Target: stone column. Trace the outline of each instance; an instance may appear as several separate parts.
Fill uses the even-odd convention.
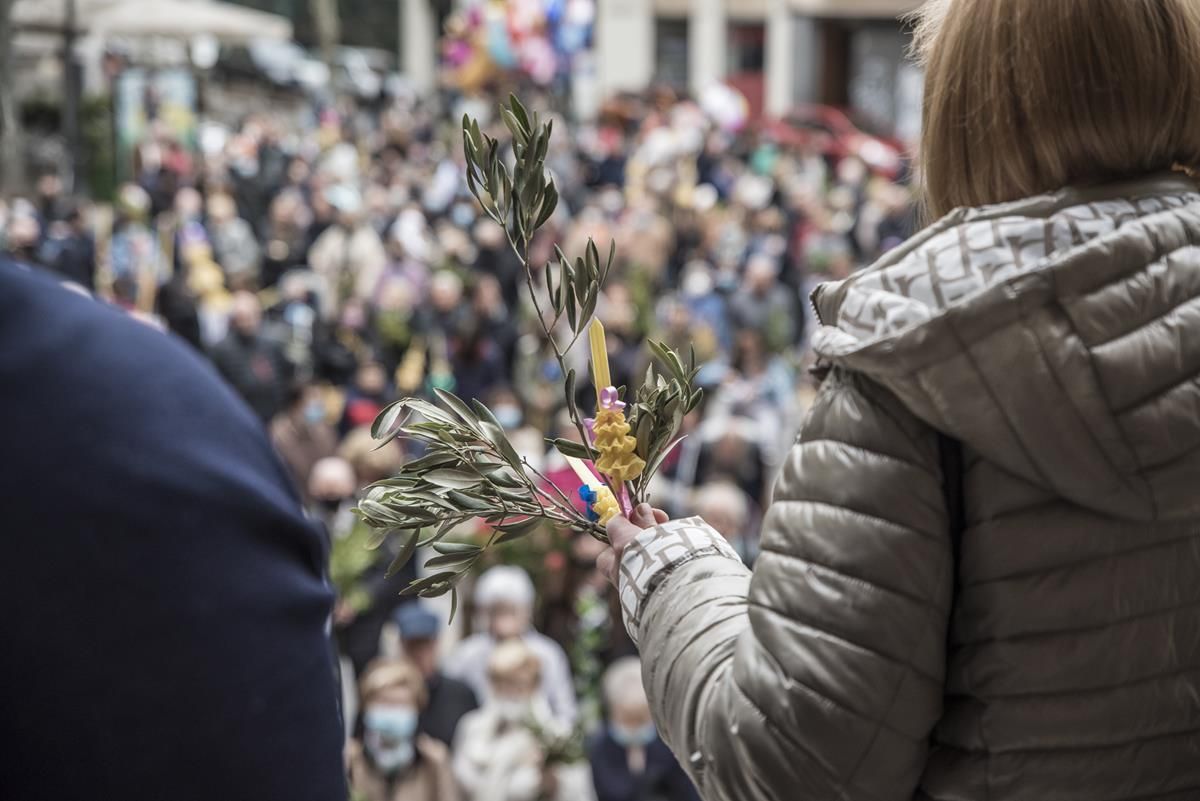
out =
[[[436,87],[438,57],[437,50],[439,33],[436,29],[436,16],[430,0],[401,0],[401,48],[403,72],[418,92],[432,91]]]
[[[595,52],[598,94],[603,97],[618,91],[636,91],[644,88],[652,81],[654,69],[654,29],[653,0],[596,0]]]
[[[789,0],[768,0],[768,13],[766,26],[765,81],[765,113],[770,116],[779,116],[787,112],[795,102],[795,77],[797,65],[797,54],[795,48],[795,20]]]
[[[818,104],[821,99],[820,83],[823,54],[823,45],[817,23],[811,16],[801,15],[792,18],[791,37],[791,45],[793,52],[791,68],[792,80],[792,99],[794,103]]]
[[[724,0],[691,0],[688,36],[688,60],[689,86],[693,93],[699,93],[707,87],[724,79],[727,67],[726,47],[728,36],[724,5]]]

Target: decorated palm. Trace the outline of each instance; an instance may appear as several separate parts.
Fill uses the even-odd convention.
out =
[[[542,271],[549,308],[544,307],[529,259],[531,239],[557,208],[558,192],[543,167],[553,129],[512,98],[499,110],[512,139],[513,169],[505,165],[500,142],[481,132],[477,121],[463,117],[468,186],[486,214],[505,229],[509,243],[524,265],[526,284],[537,318],[563,372],[565,405],[582,441],[549,440],[567,459],[581,480],[586,512],[517,452],[493,414],[479,401],[466,402],[450,393],[435,389],[436,401],[407,397],[385,408],[373,425],[373,435],[382,443],[398,437],[413,441],[425,452],[393,477],[370,485],[355,510],[373,531],[370,545],[375,548],[387,537],[397,537],[401,543],[388,575],[397,572],[421,546],[431,546],[437,555],[425,562],[428,574],[405,591],[427,597],[451,592],[488,548],[522,537],[544,524],[584,532],[606,542],[605,523],[648,499],[649,482],[677,442],[684,416],[700,402],[701,392],[692,385],[696,372],[693,354],[685,360],[661,343],[647,343],[660,367],[651,366],[632,396],[611,382],[603,324],[593,316],[616,255],[613,241],[602,264],[597,244],[589,238],[584,253],[572,261],[556,246],[556,259]],[[566,365],[566,356],[586,332],[590,344],[592,380],[597,399],[595,419],[585,419],[576,405],[577,374]],[[492,532],[483,544],[450,541],[447,536],[460,525],[480,518]]]

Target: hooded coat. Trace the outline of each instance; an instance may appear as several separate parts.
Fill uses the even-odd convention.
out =
[[[866,271],[817,289],[815,349],[828,374],[778,480],[753,574],[700,518],[644,530],[622,557],[619,586],[628,627],[646,657],[643,674],[658,727],[708,801],[1179,801],[1200,798],[1200,199],[1193,181],[1171,174],[1111,186],[1068,190],[1008,204],[955,211]]]

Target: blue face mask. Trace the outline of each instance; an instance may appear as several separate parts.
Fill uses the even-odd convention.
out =
[[[305,420],[311,424],[317,424],[323,422],[326,417],[324,405],[318,402],[314,402],[305,406],[304,413]]]
[[[364,745],[377,767],[387,774],[395,773],[411,765],[415,757],[414,741],[418,720],[416,710],[406,706],[377,706],[367,708],[363,715],[364,733]]]
[[[653,723],[647,723],[642,726],[631,729],[613,724],[609,728],[610,734],[614,741],[625,748],[640,747],[646,747],[657,739],[657,731]]]
[[[363,720],[364,726],[368,731],[377,733],[388,739],[395,740],[410,740],[414,737],[419,719],[416,710],[407,706],[391,706],[375,705],[368,708],[364,713]]]
[[[518,428],[521,424],[523,420],[522,410],[519,406],[508,404],[497,405],[492,412],[503,429],[508,430],[512,430]]]

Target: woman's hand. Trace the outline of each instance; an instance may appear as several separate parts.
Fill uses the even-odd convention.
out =
[[[654,509],[648,504],[643,503],[638,506],[628,519],[619,515],[613,518],[606,526],[611,546],[597,557],[597,567],[615,587],[618,582],[618,570],[624,550],[637,536],[643,530],[667,522],[669,518],[663,510]]]

